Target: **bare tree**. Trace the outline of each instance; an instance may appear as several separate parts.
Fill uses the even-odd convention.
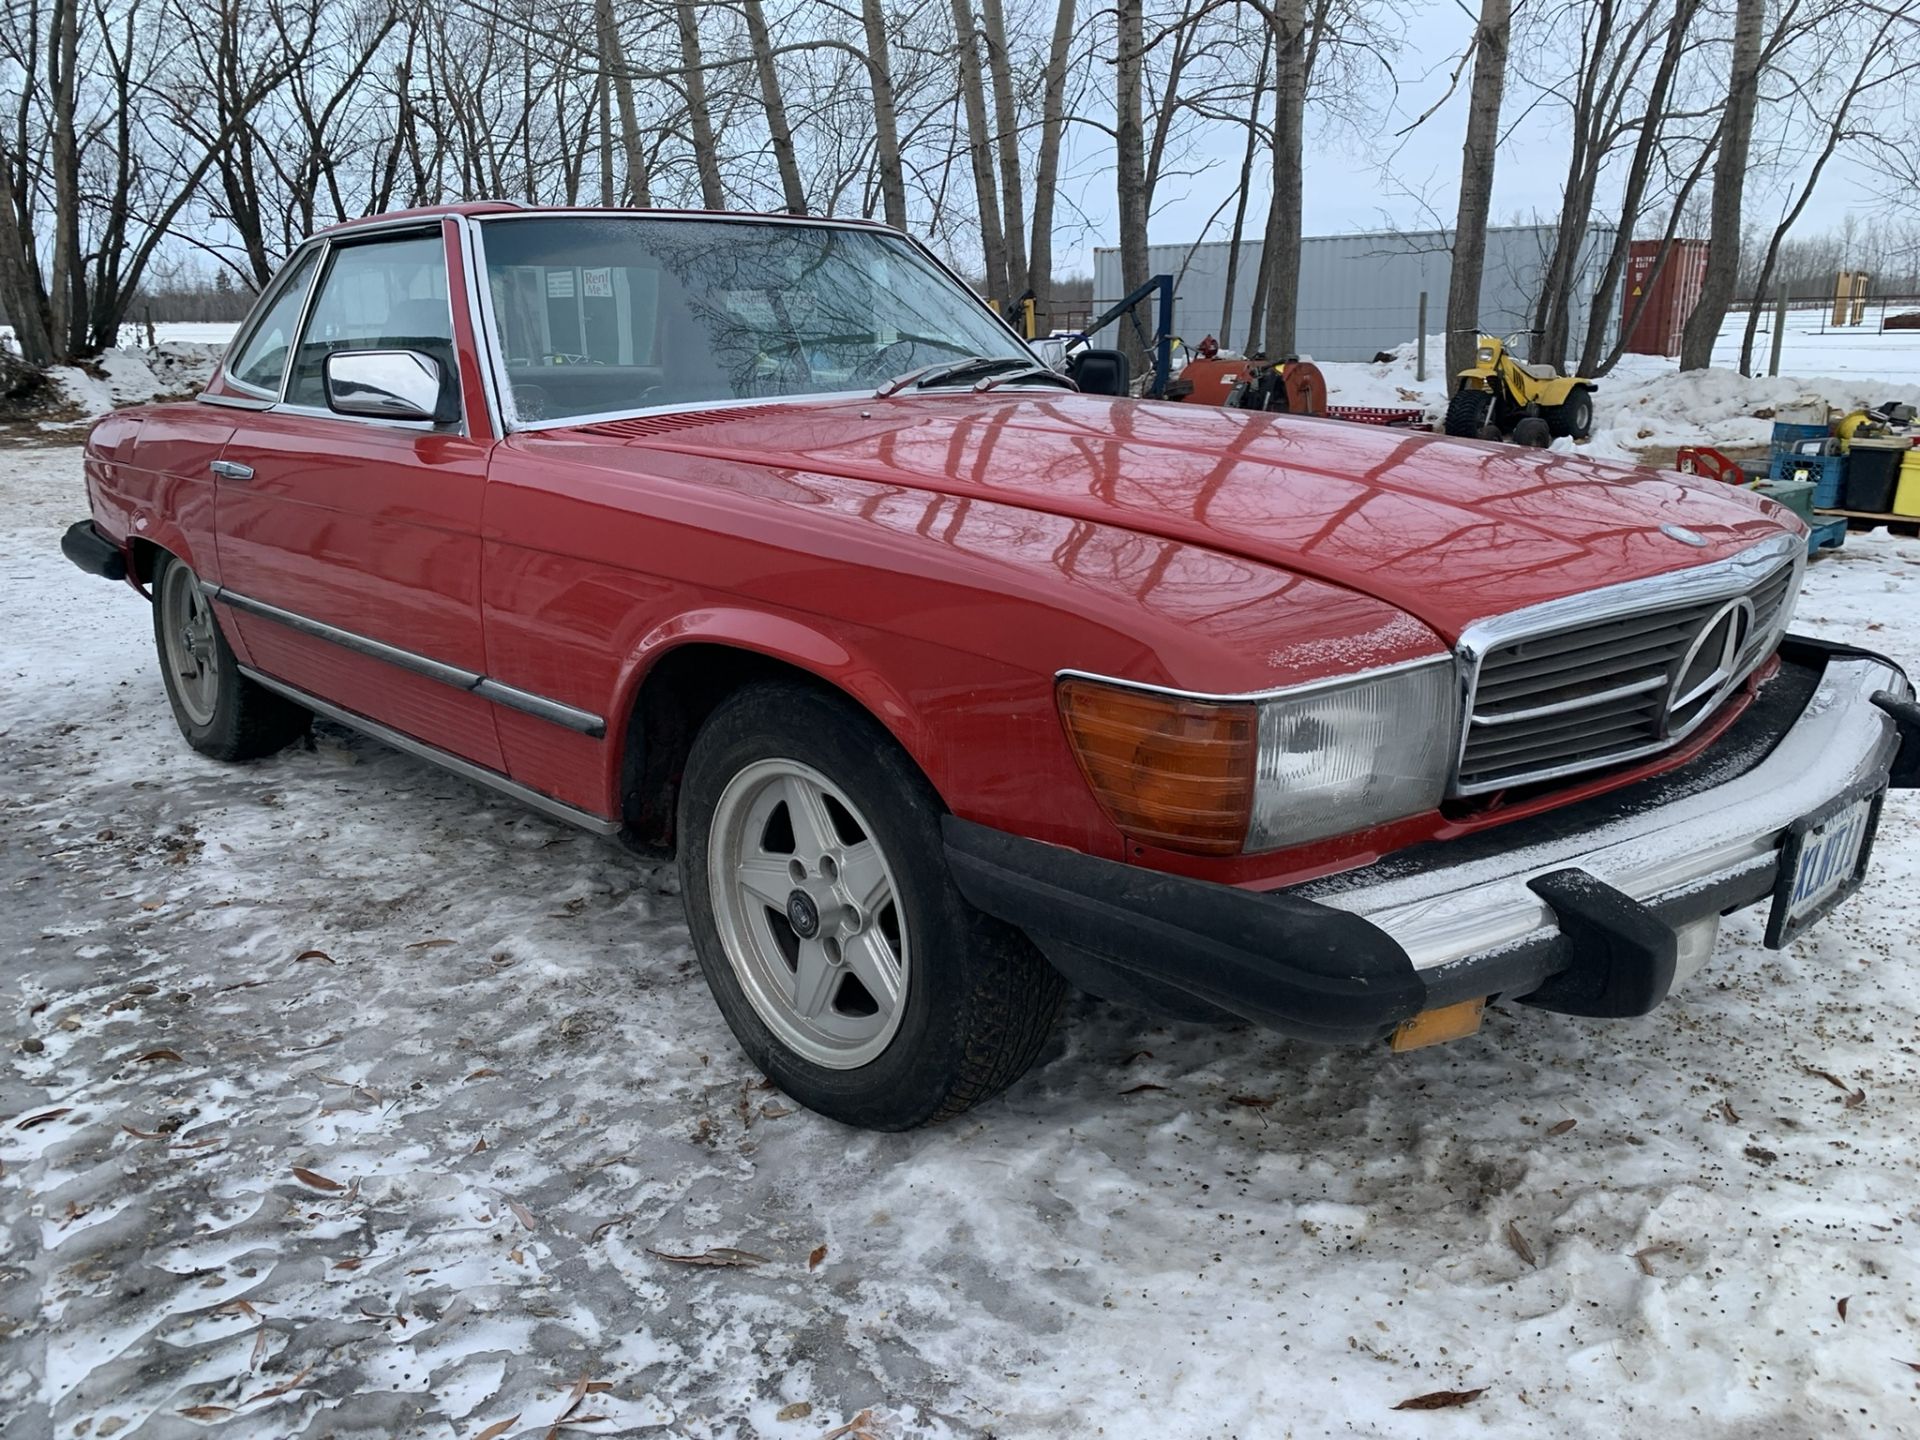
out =
[[[780,179],[786,211],[801,216],[808,213],[806,190],[800,176],[787,110],[761,0],[743,0],[742,9],[746,20],[756,73],[768,125],[769,141]]]
[[[1473,73],[1463,154],[1458,212],[1453,234],[1453,248],[1447,308],[1447,371],[1451,375],[1466,367],[1474,352],[1495,158],[1511,24],[1510,0],[1483,0],[1473,42]]]
[[[959,88],[966,115],[966,147],[975,190],[977,212],[985,269],[985,287],[988,298],[1004,307],[1018,292],[1010,292],[1005,231],[1001,223],[980,59],[980,42],[972,17],[971,0],[951,0],[959,73]]]
[[[1061,144],[1065,128],[1065,98],[1076,11],[1075,0],[1058,0],[1052,37],[1043,83],[1042,120],[1036,165],[1029,283],[1038,295],[1038,307],[1049,329],[1053,324],[1052,241]]]
[[[1713,348],[1733,296],[1739,262],[1742,213],[1750,145],[1758,99],[1765,0],[1736,0],[1734,32],[1726,100],[1718,132],[1708,258],[1700,297],[1683,330],[1680,364],[1682,371],[1709,367]]]

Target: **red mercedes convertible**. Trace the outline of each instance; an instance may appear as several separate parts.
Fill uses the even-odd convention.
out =
[[[269,755],[322,715],[647,854],[677,856],[691,936],[721,1012],[750,1057],[798,1101],[852,1124],[895,1129],[953,1114],[1016,1080],[1042,1047],[1065,985],[1185,1017],[1241,1018],[1313,1041],[1421,1044],[1471,1033],[1491,996],[1590,1017],[1643,1014],[1706,959],[1723,913],[1767,904],[1769,943],[1784,946],[1860,884],[1887,789],[1920,782],[1920,711],[1902,669],[1882,656],[1788,634],[1806,555],[1798,521],[1750,492],[1646,469],[1334,422],[1130,399],[1112,355],[1057,373],[921,245],[884,227],[839,220],[466,205],[355,221],[307,241],[264,293],[202,396],[104,417],[86,447],[90,513],[63,541],[71,559],[150,598],[163,683],[188,744],[225,761]]]

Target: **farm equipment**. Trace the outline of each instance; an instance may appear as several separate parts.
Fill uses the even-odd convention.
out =
[[[1323,373],[1312,361],[1296,359],[1279,362],[1221,354],[1212,336],[1202,342],[1177,379],[1169,386],[1166,397],[1171,400],[1408,428],[1426,428],[1424,412],[1418,408],[1335,406],[1328,403],[1328,389]]]
[[[1443,427],[1448,435],[1505,439],[1543,447],[1556,437],[1587,438],[1592,429],[1594,381],[1576,376],[1562,376],[1552,365],[1533,365],[1515,358],[1511,348],[1517,334],[1501,339],[1481,333],[1474,363],[1459,373],[1457,387],[1449,403]]]

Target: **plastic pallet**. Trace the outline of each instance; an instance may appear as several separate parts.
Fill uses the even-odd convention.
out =
[[[1810,559],[1819,557],[1826,549],[1837,549],[1844,544],[1848,527],[1844,517],[1813,524],[1807,538],[1807,543]]]

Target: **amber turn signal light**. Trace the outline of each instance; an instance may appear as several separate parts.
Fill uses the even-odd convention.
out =
[[[1099,803],[1122,832],[1143,843],[1198,854],[1237,854],[1245,847],[1253,797],[1258,734],[1258,714],[1253,704],[1204,702],[1077,679],[1061,681],[1057,698],[1070,744]]]

